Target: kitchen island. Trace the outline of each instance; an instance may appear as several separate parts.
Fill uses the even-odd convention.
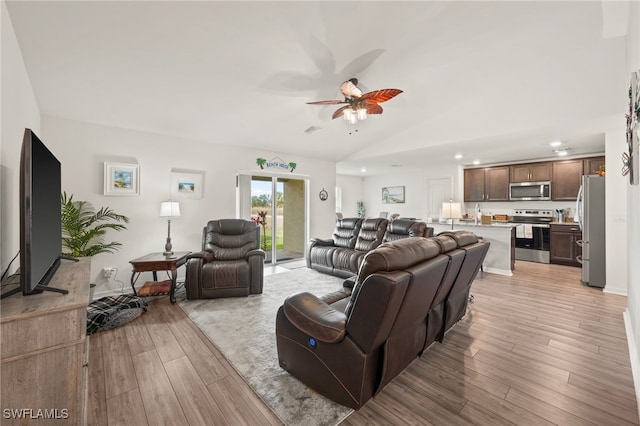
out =
[[[483,271],[503,275],[511,276],[515,267],[515,224],[511,223],[495,222],[491,224],[478,224],[461,222],[453,224],[453,230],[464,230],[472,232],[486,241],[490,243],[490,247],[483,263]],[[447,231],[452,231],[451,224],[437,223],[430,223],[426,225],[434,228],[434,235]]]

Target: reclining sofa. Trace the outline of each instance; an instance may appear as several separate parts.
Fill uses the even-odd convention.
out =
[[[445,334],[466,312],[466,297],[490,243],[480,241],[473,233],[461,231],[450,235],[443,235],[433,238],[407,238],[385,243],[364,255],[353,289],[344,288],[320,297],[307,292],[296,293],[287,298],[279,309],[276,318],[276,339],[280,366],[310,387],[336,402],[355,409],[359,408],[380,391],[435,340],[442,341]]]
[[[433,228],[427,228],[425,223],[407,219],[397,219],[391,222],[383,218],[372,218],[368,219],[356,218],[345,218],[336,220],[336,226],[330,239],[313,238],[310,242],[306,259],[308,267],[329,274],[345,278],[354,276],[358,271],[364,256],[367,252],[374,249],[385,242],[412,237],[424,237],[433,235]]]

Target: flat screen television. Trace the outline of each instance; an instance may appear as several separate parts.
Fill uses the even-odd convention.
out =
[[[36,135],[31,129],[25,129],[21,153],[19,182],[20,238],[20,287],[1,296],[3,297],[22,291],[23,295],[37,294],[45,290],[67,293],[67,290],[51,288],[47,286],[60,264],[62,246],[61,225],[61,163]]]

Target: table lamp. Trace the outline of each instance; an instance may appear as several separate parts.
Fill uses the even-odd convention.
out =
[[[169,200],[167,201],[161,202],[160,215],[162,217],[168,217],[168,232],[165,247],[165,251],[162,253],[166,256],[173,255],[170,233],[170,228],[171,218],[180,217],[180,209],[179,202]]]
[[[453,231],[453,220],[462,218],[461,209],[461,203],[457,202],[454,202],[450,199],[449,202],[442,202],[442,217],[451,220],[451,228]]]

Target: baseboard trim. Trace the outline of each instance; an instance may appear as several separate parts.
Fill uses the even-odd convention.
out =
[[[615,295],[628,296],[627,289],[610,289],[605,286],[603,289],[603,293],[613,294]]]
[[[638,348],[637,348],[631,323],[628,307],[624,312],[623,315],[629,351],[630,361],[632,372],[636,397],[637,400],[640,393],[640,360],[638,356]],[[640,405],[638,405],[638,413],[640,417]]]

